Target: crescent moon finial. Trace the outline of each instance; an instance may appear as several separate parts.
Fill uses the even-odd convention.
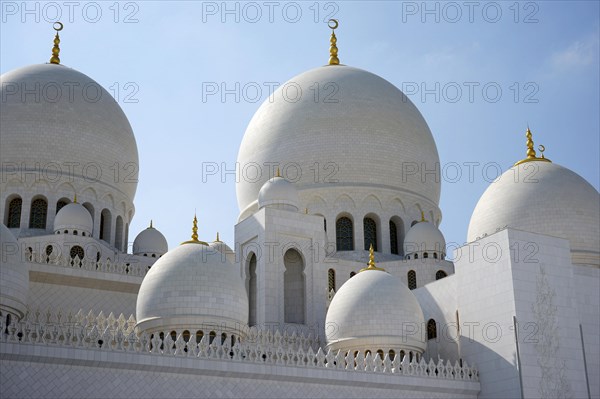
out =
[[[338,19],[330,19],[328,22],[328,27],[332,29],[330,40],[330,54],[329,65],[339,65],[338,50],[336,43],[337,43],[337,39],[334,31],[339,26]]]
[[[54,40],[54,45],[52,51],[52,56],[50,60],[50,63],[55,64],[60,64],[60,60],[59,56],[60,50],[59,46],[60,42],[59,31],[63,30],[64,25],[60,22],[58,21],[53,23],[53,28],[56,32]]]

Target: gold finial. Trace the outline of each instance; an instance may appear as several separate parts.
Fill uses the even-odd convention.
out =
[[[218,233],[217,231],[216,236],[215,242],[221,242],[219,235],[219,231]]]
[[[192,231],[191,240],[186,241],[181,244],[181,245],[186,244],[199,244],[208,245],[207,243],[202,241],[198,240],[198,233],[197,235],[198,228],[197,223],[197,219],[196,215],[194,215]]]
[[[374,254],[374,249],[372,244],[370,245],[369,254],[369,260],[367,266],[367,268],[364,268],[359,271],[359,273],[364,271],[371,270],[376,270],[385,271],[385,269],[377,267],[375,263]]]
[[[308,208],[305,208],[305,214],[308,214]]]
[[[278,168],[277,166],[276,173],[275,177],[281,177],[280,170],[279,166]]]
[[[530,129],[527,126],[526,135],[526,139],[527,137],[526,143],[527,149],[526,154],[526,158],[519,161],[514,164],[514,166],[527,162],[534,161],[542,161],[551,162],[550,160],[544,157],[543,152],[545,149],[544,145],[539,147],[539,148],[542,155],[539,159],[534,148],[534,143]]]
[[[338,50],[337,45],[336,47],[337,39],[334,31],[339,26],[338,20],[334,19],[330,19],[328,22],[328,26],[332,29],[330,40],[330,54],[329,65],[339,65]]]
[[[50,63],[55,64],[60,64],[60,60],[59,56],[60,50],[59,46],[60,42],[59,31],[63,30],[63,24],[60,22],[54,22],[53,27],[56,32],[54,40],[54,45],[52,51],[52,56],[50,60]]]
[[[153,220],[151,220],[150,223],[149,228],[153,228]]]
[[[426,220],[424,215],[424,211],[421,211],[421,221],[419,222],[425,222],[428,220]]]
[[[78,195],[74,194],[74,198],[73,203],[77,203],[77,196]]]

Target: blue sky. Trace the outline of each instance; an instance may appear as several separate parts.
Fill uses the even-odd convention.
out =
[[[201,179],[202,162],[224,162],[233,168],[244,131],[254,112],[269,93],[265,82],[284,82],[301,72],[327,63],[330,31],[324,22],[329,16],[341,20],[337,32],[340,62],[371,71],[405,90],[424,116],[436,140],[442,167],[442,230],[448,242],[464,243],[472,209],[492,179],[525,155],[525,128],[531,126],[536,144],[545,144],[547,157],[577,172],[598,189],[600,133],[599,1],[482,2],[343,1],[333,2],[164,2],[160,1],[126,2],[28,2],[1,1],[0,72],[49,60],[53,35],[52,24],[58,13],[65,27],[61,34],[61,62],[94,78],[112,93],[127,115],[136,135],[140,160],[140,178],[135,201],[136,214],[130,229],[130,240],[152,220],[165,235],[171,248],[189,237],[191,217],[196,209],[200,223],[199,238],[212,241],[218,229],[222,239],[232,245],[238,210],[233,176]],[[208,86],[235,89],[238,82],[241,96],[206,95]],[[243,86],[265,88],[260,96],[242,90]]]

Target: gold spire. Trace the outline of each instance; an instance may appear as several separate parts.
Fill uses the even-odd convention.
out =
[[[526,137],[527,139],[526,143],[527,147],[527,151],[526,153],[527,157],[515,163],[514,166],[527,162],[534,161],[540,161],[551,162],[550,160],[544,157],[543,152],[545,151],[545,147],[542,145],[539,146],[539,149],[542,155],[539,159],[534,148],[534,143],[532,138],[532,134],[528,126],[526,133]]]
[[[149,228],[153,228],[153,220],[151,220],[150,223]]]
[[[219,231],[218,233],[217,231],[216,236],[215,242],[221,242],[219,235]]]
[[[74,194],[74,198],[73,203],[77,203],[77,198],[76,194]]]
[[[60,60],[59,56],[60,50],[59,46],[60,42],[59,31],[63,30],[63,24],[60,22],[54,22],[53,27],[56,32],[54,40],[54,45],[52,51],[52,56],[50,60],[50,63],[55,64],[60,64]]]
[[[276,173],[275,177],[281,177],[280,170],[279,166],[278,168],[277,166]]]
[[[428,220],[426,220],[424,215],[424,211],[421,211],[421,221],[419,222],[425,222]]]
[[[197,219],[196,215],[194,215],[192,231],[191,240],[186,241],[181,243],[181,245],[188,244],[199,244],[208,245],[207,243],[202,241],[198,240],[198,236],[197,232],[198,230],[197,223]]]
[[[359,271],[359,273],[364,271],[373,270],[385,271],[385,269],[377,267],[376,266],[374,258],[374,249],[372,244],[370,245],[369,254],[369,260],[367,266],[367,268],[364,268]]]
[[[338,20],[334,19],[329,19],[328,25],[332,30],[330,41],[330,52],[329,65],[339,65],[338,50],[337,45],[336,47],[337,39],[334,31],[338,26]]]

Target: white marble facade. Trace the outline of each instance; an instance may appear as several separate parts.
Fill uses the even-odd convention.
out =
[[[126,252],[137,181],[137,146],[126,116],[103,88],[103,101],[91,102],[76,98],[66,102],[25,101],[3,92],[0,155],[5,178],[0,183],[1,254],[0,259],[0,383],[3,397],[331,397],[483,398],[600,397],[600,304],[599,194],[588,182],[566,168],[528,154],[527,161],[511,169],[483,195],[472,216],[467,245],[455,250],[453,263],[447,260],[439,207],[440,179],[402,176],[404,163],[419,163],[432,170],[439,160],[434,138],[417,108],[395,87],[375,74],[348,66],[334,65],[315,68],[292,79],[299,84],[337,82],[342,103],[266,101],[256,112],[241,143],[238,162],[270,166],[259,180],[239,179],[236,189],[240,212],[232,247],[218,240],[207,244],[193,232],[191,240],[170,251],[163,235],[152,226],[137,234],[131,254]],[[17,85],[64,81],[101,87],[84,74],[59,64],[27,66],[1,75],[3,91]],[[306,172],[315,165],[338,168],[335,181],[294,174],[297,168]],[[89,180],[93,168],[107,170],[116,163],[132,180],[105,177]],[[53,163],[89,168],[52,175]],[[535,170],[535,183],[524,179],[525,169]],[[47,169],[34,167],[42,159]]]

